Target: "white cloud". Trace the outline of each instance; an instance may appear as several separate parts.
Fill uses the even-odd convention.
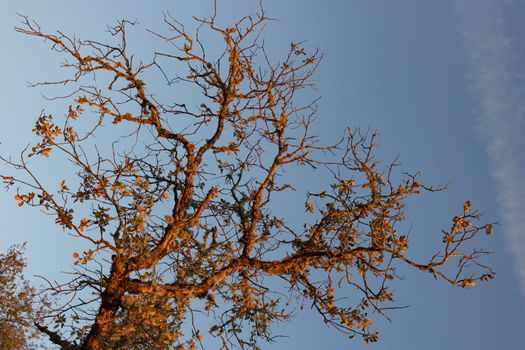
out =
[[[515,259],[515,268],[522,291],[525,296],[525,158],[524,154],[525,144],[522,140],[525,132],[525,94],[518,42],[514,40],[508,17],[512,12],[512,2],[497,0],[456,0],[455,4],[464,46],[471,72],[471,84],[480,102],[478,127],[484,136],[498,193],[498,199],[502,214],[503,228],[507,238],[509,248]]]

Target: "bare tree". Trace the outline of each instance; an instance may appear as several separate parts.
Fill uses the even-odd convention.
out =
[[[258,348],[257,342],[273,340],[272,323],[289,319],[302,305],[311,305],[327,324],[352,337],[359,335],[367,342],[377,341],[377,333],[371,326],[371,314],[397,307],[389,284],[399,278],[396,270],[411,266],[455,286],[472,287],[479,281],[493,278],[493,271],[478,260],[487,252],[467,247],[480,231],[492,232],[492,224],[478,224],[479,214],[466,202],[447,230],[443,230],[441,247],[424,262],[413,261],[408,254],[408,233],[398,232],[407,199],[421,192],[440,190],[420,184],[417,175],[398,175],[396,163],[383,167],[374,157],[376,134],[348,129],[339,141],[324,147],[310,130],[316,114],[316,99],[303,103],[313,87],[312,78],[322,55],[293,42],[281,62],[273,62],[266,53],[262,35],[263,25],[269,21],[262,9],[258,14],[245,17],[228,27],[220,26],[215,16],[196,20],[198,25],[193,35],[168,13],[164,19],[170,34],[151,33],[167,45],[153,54],[150,62],[138,62],[128,51],[127,30],[132,23],[123,20],[109,30],[114,44],[82,39],[61,33],[48,34],[26,16],[17,31],[47,41],[53,50],[65,56],[64,67],[73,74],[62,81],[40,83],[35,85],[61,84],[73,88],[64,99],[72,101],[62,122],[43,112],[33,128],[40,141],[22,153],[19,160],[3,158],[7,163],[23,172],[25,176],[3,176],[13,186],[19,186],[15,197],[19,204],[43,208],[69,234],[82,239],[89,248],[73,253],[75,268],[66,284],[49,283],[48,291],[66,300],[48,315],[48,322],[63,326],[57,333],[40,324],[38,328],[64,349],[141,348],[196,348],[206,334],[216,338],[223,347]],[[324,190],[305,193],[305,217],[292,219],[288,213],[275,210],[274,201],[284,198],[280,193],[293,190],[296,180],[284,172],[292,167],[322,175],[327,182]],[[77,175],[74,180],[61,181],[57,188],[42,182],[28,157],[66,156]],[[194,101],[178,101],[176,93],[167,98],[146,81],[156,74],[162,75],[168,88],[194,91]],[[210,329],[203,331],[195,320],[201,313],[214,320]],[[219,37],[223,49],[216,55],[204,37]],[[353,287],[356,295],[349,300],[341,298]],[[133,332],[137,336],[126,343],[125,337]]]

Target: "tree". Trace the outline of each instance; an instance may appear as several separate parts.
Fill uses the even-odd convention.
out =
[[[371,328],[371,312],[381,313],[395,306],[390,284],[398,278],[397,269],[411,266],[456,286],[467,288],[494,277],[492,270],[479,261],[486,251],[467,246],[482,231],[490,233],[493,225],[479,223],[480,214],[466,201],[448,229],[442,232],[442,246],[425,261],[417,262],[408,255],[409,241],[401,226],[406,201],[422,191],[431,192],[442,189],[420,184],[417,173],[400,178],[395,162],[383,168],[375,158],[376,134],[347,128],[339,141],[325,147],[311,131],[316,112],[316,99],[305,101],[313,84],[311,79],[322,55],[293,42],[282,61],[275,63],[267,56],[261,34],[267,19],[263,10],[228,27],[220,26],[215,16],[197,20],[198,27],[193,35],[168,14],[164,19],[170,35],[151,33],[166,43],[165,51],[154,52],[150,62],[137,62],[128,49],[127,29],[134,24],[124,20],[109,28],[114,44],[81,39],[58,32],[50,35],[25,16],[16,31],[51,42],[51,49],[66,56],[64,66],[73,74],[61,81],[40,83],[36,85],[61,84],[72,88],[65,98],[71,103],[60,125],[52,115],[41,113],[33,130],[40,140],[17,160],[3,158],[6,163],[23,172],[25,176],[4,175],[9,187],[20,185],[15,197],[19,205],[37,206],[52,216],[67,233],[85,241],[82,251],[72,252],[75,268],[66,284],[51,284],[47,290],[68,300],[48,316],[61,328],[56,333],[40,323],[36,327],[64,349],[151,348],[196,348],[207,332],[224,347],[258,348],[258,341],[272,341],[271,324],[289,319],[297,306],[312,305],[326,323],[351,337],[360,336],[367,342],[377,341],[377,332]],[[323,189],[305,192],[305,213],[300,222],[275,209],[274,203],[294,188],[294,182],[284,171],[295,168],[332,178]],[[40,179],[31,166],[29,157],[63,157],[70,161],[76,175],[70,179],[58,179],[54,186]],[[194,91],[194,101],[177,101],[177,96],[152,91],[153,74],[162,75],[168,88]],[[224,48],[218,53],[207,49],[205,36],[219,36]],[[198,314],[208,315],[215,322],[207,331],[194,321]],[[353,304],[340,297],[352,287],[358,296]]]
[[[33,344],[32,341],[36,339],[36,335],[33,330],[33,323],[38,321],[39,313],[33,308],[33,302],[36,292],[23,277],[23,270],[26,266],[22,256],[23,246],[13,246],[8,249],[7,253],[0,253],[0,348],[6,350],[14,350],[31,349]]]

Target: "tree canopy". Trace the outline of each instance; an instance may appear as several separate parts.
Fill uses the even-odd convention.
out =
[[[35,327],[63,349],[192,349],[202,345],[204,336],[214,338],[220,348],[259,348],[261,342],[274,340],[273,323],[288,320],[306,304],[318,312],[324,322],[351,337],[359,336],[366,342],[376,342],[379,334],[372,326],[372,315],[397,306],[391,286],[399,277],[397,270],[414,267],[454,286],[467,288],[493,278],[494,272],[479,259],[487,252],[467,244],[481,232],[492,233],[492,224],[480,223],[480,216],[467,199],[441,237],[440,247],[423,262],[410,258],[408,233],[402,226],[406,201],[422,192],[442,190],[420,183],[418,174],[400,174],[396,162],[383,166],[374,156],[377,134],[348,127],[333,144],[324,144],[313,131],[318,99],[307,99],[314,86],[312,78],[323,55],[294,42],[280,61],[274,63],[265,50],[263,27],[269,20],[262,9],[257,14],[243,18],[229,26],[222,26],[213,15],[198,20],[193,33],[168,14],[164,17],[167,33],[150,33],[162,42],[149,61],[137,60],[129,50],[127,32],[134,23],[122,21],[109,29],[111,39],[108,43],[83,39],[60,32],[48,33],[26,16],[17,31],[47,41],[52,50],[63,56],[68,75],[64,79],[35,85],[63,85],[71,89],[64,98],[69,106],[61,118],[42,112],[33,129],[39,141],[21,153],[20,159],[1,158],[19,172],[2,175],[6,186],[15,190],[17,205],[38,207],[51,216],[66,233],[83,241],[80,250],[71,252],[74,263],[68,282],[51,284],[43,291],[57,298],[57,304]],[[324,189],[304,192],[304,216],[298,218],[275,208],[275,202],[286,200],[286,192],[296,190],[297,180],[286,171],[296,168],[319,177]],[[31,165],[35,158],[67,158],[73,174],[55,181],[43,180]],[[181,101],[175,92],[183,89],[193,93],[193,101]],[[207,317],[213,325],[205,327],[197,322],[197,314]],[[211,49],[210,40],[220,40],[221,50]],[[351,299],[342,298],[353,289],[355,293]]]
[[[6,253],[0,253],[0,349],[13,350],[32,349],[34,344],[32,341],[37,339],[34,329],[34,322],[39,322],[40,314],[34,306],[36,298],[36,291],[23,276],[23,271],[26,265],[22,256],[24,246],[11,246]]]

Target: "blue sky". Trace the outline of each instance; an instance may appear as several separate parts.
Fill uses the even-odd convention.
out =
[[[297,316],[295,323],[277,326],[278,330],[289,336],[268,347],[272,349],[437,349],[521,349],[525,324],[525,161],[523,134],[525,130],[524,76],[525,72],[525,31],[522,26],[525,15],[524,2],[487,0],[401,1],[268,1],[264,3],[269,16],[279,19],[268,27],[265,33],[266,43],[275,57],[284,52],[290,41],[308,40],[308,45],[324,51],[325,57],[315,77],[321,99],[316,129],[323,138],[335,138],[344,126],[377,128],[381,135],[380,157],[386,162],[399,155],[405,171],[421,171],[426,183],[450,183],[448,191],[416,199],[408,208],[408,220],[412,225],[412,247],[421,246],[424,251],[439,241],[439,230],[446,226],[466,198],[470,199],[475,207],[485,210],[487,219],[501,222],[494,236],[481,238],[480,245],[496,252],[488,259],[498,273],[495,281],[471,290],[453,289],[427,276],[407,269],[404,282],[396,284],[400,304],[411,306],[391,313],[392,323],[377,318],[381,337],[378,344],[365,346],[358,340],[351,341],[324,326],[315,314],[306,312]],[[58,114],[63,113],[65,104],[48,102],[40,96],[41,90],[27,88],[27,81],[49,80],[62,74],[56,67],[61,58],[51,54],[45,44],[16,33],[11,29],[19,22],[18,12],[37,20],[48,32],[57,29],[86,38],[103,37],[105,26],[123,18],[139,20],[140,26],[134,30],[135,47],[144,55],[155,45],[143,28],[161,29],[162,10],[169,10],[174,17],[189,22],[192,15],[208,15],[211,10],[210,1],[136,1],[44,2],[4,0],[0,4],[0,39],[3,44],[0,59],[2,126],[0,130],[0,153],[15,154],[30,141],[33,123],[42,109]],[[1,212],[0,250],[4,251],[10,244],[27,241],[28,273],[56,278],[71,266],[71,252],[77,244],[53,225],[53,220],[27,208],[17,208],[10,194],[0,192]],[[219,10],[225,20],[254,13],[257,1],[220,1]],[[57,169],[42,163],[38,170],[50,178],[57,177]],[[312,181],[295,174],[303,185],[316,185]]]

